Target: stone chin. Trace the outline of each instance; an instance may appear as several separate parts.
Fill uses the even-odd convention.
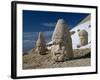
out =
[[[88,44],[88,40],[84,39],[86,38],[81,38],[81,45],[83,46],[87,44]]]
[[[54,53],[54,56],[51,58],[56,62],[63,62],[64,60],[65,55],[60,53]]]

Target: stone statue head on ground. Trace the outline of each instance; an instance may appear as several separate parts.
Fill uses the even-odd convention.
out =
[[[36,52],[42,55],[46,54],[46,42],[45,41],[43,32],[39,32],[38,41],[37,39],[36,46]]]
[[[86,45],[87,43],[88,45],[88,32],[87,31],[83,29],[84,30],[79,31],[80,44],[82,46]]]
[[[68,24],[67,26],[65,22],[63,19],[59,19],[56,25],[55,29],[53,33],[52,39],[53,43],[53,46],[51,47],[52,59],[55,61],[64,61],[66,59],[73,58],[72,42],[71,36],[68,28]]]

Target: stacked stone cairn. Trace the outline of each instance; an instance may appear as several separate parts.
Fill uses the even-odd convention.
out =
[[[84,45],[88,44],[88,32],[87,31],[83,29],[84,30],[79,31],[80,44],[80,46],[84,46]]]
[[[45,55],[46,53],[46,42],[45,41],[43,32],[39,32],[38,41],[37,39],[36,46],[36,52],[40,54],[41,55]]]
[[[63,19],[59,19],[57,22],[55,29],[52,36],[53,46],[51,48],[52,59],[57,62],[59,62],[63,61],[67,59],[72,59],[74,56],[72,46],[72,42],[71,35],[68,28],[68,24],[67,26],[65,22]]]

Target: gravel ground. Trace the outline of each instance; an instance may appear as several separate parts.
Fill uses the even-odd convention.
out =
[[[23,69],[31,69],[46,68],[50,68],[65,67],[77,67],[86,66],[90,66],[91,64],[90,60],[91,62],[90,57],[82,57],[76,58],[72,60],[67,60],[63,62],[53,62],[51,59],[51,54],[48,54],[51,52],[47,52],[49,53],[46,55],[42,55],[35,53],[34,53],[23,55]],[[86,50],[84,50],[82,50],[82,53],[85,51],[85,55],[86,54]],[[76,53],[75,51],[74,51],[76,55],[77,50]],[[79,56],[79,53],[78,54]]]

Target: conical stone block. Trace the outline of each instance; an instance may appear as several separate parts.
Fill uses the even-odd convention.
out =
[[[43,32],[39,32],[38,41],[37,39],[36,46],[36,52],[42,55],[46,54],[46,42],[45,41]]]

